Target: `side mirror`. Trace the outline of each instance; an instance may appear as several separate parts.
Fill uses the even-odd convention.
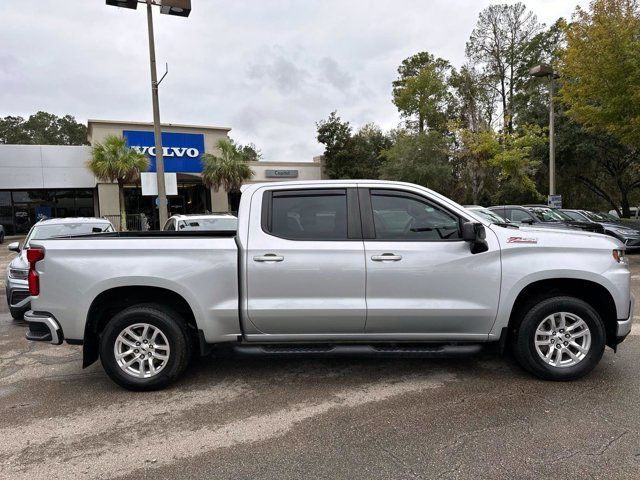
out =
[[[485,228],[481,223],[473,222],[465,222],[462,226],[462,236],[463,240],[470,243],[471,254],[481,253],[488,250],[488,245],[486,241],[486,233]]]
[[[7,246],[8,250],[15,252],[20,252],[20,243],[18,242],[12,242]]]

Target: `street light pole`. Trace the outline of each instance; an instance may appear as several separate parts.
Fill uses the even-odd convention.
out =
[[[152,0],[147,0],[147,15],[149,47],[151,78],[154,130],[155,146],[156,168],[158,196],[159,224],[161,229],[168,219],[168,212],[166,192],[164,172],[164,166],[162,145],[159,103],[158,86],[156,64],[155,48],[152,13]]]
[[[555,154],[555,149],[554,116],[554,76],[552,73],[549,77],[549,106],[550,110],[549,115],[549,185],[549,195],[556,195],[556,177]]]
[[[535,77],[545,77],[549,79],[549,199],[551,202],[551,196],[556,195],[556,176],[555,153],[555,142],[554,121],[555,117],[554,110],[554,79],[559,76],[554,71],[552,66],[548,64],[543,63],[530,68],[529,74]]]
[[[160,227],[164,225],[168,218],[168,210],[164,172],[164,167],[158,92],[159,83],[157,77],[152,10],[152,5],[160,6],[160,13],[176,16],[188,17],[191,11],[191,0],[106,0],[106,4],[111,6],[136,10],[139,3],[146,4],[147,12],[148,35],[151,77],[154,130],[158,198],[159,219]]]

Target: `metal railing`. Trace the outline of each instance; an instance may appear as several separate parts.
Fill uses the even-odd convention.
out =
[[[126,214],[124,223],[121,215],[103,215],[103,217],[112,223],[117,231],[146,231],[150,230],[150,223],[148,217],[144,214]],[[126,228],[123,228],[125,221],[126,223]]]

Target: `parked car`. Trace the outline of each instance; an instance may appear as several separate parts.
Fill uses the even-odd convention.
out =
[[[572,209],[561,209],[562,213],[576,220],[582,221],[586,221],[599,224],[604,228],[606,234],[610,235],[620,240],[625,246],[627,251],[636,251],[640,249],[640,229],[628,223],[623,222],[616,217],[605,214],[597,213],[585,210]]]
[[[553,208],[543,205],[523,205],[532,212],[543,222],[561,222],[576,228],[587,231],[598,233],[604,233],[604,228],[600,225],[592,222],[575,220],[563,213],[558,208]]]
[[[0,224],[0,243],[1,245],[4,241],[5,237],[5,233],[6,233],[3,225]]]
[[[516,224],[507,219],[500,216],[495,212],[487,208],[481,206],[475,205],[468,205],[464,207],[471,211],[475,214],[480,216],[486,220],[493,224],[504,225],[511,225],[516,226]]]
[[[175,215],[169,218],[162,229],[165,231],[183,231],[196,230],[219,231],[236,231],[237,227],[237,217],[229,213],[218,213],[216,214],[188,215]]]
[[[121,386],[137,390],[159,389],[178,378],[195,352],[228,351],[246,355],[344,355],[437,357],[477,353],[486,345],[511,346],[520,365],[541,379],[568,380],[586,375],[599,361],[606,345],[615,348],[630,332],[633,319],[633,299],[630,292],[630,272],[622,243],[611,237],[579,231],[559,231],[499,226],[423,186],[383,181],[318,181],[253,184],[245,189],[240,202],[238,232],[126,232],[118,232],[65,239],[32,240],[27,254],[33,310],[26,313],[29,340],[83,345],[83,366],[88,366],[100,358],[107,374]]]
[[[567,230],[578,230],[578,228],[561,221],[542,220],[529,209],[518,205],[503,205],[501,206],[494,206],[488,207],[488,209],[511,223],[518,225],[524,225],[533,226],[537,228],[543,228]]]
[[[25,312],[30,309],[30,297],[28,283],[28,273],[29,265],[27,257],[27,251],[32,241],[37,241],[54,237],[68,237],[74,235],[102,232],[114,232],[113,226],[108,220],[96,218],[56,218],[39,221],[31,228],[22,245],[18,242],[14,242],[8,245],[9,250],[19,253],[8,265],[6,275],[6,297],[11,316],[15,319],[22,319]]]

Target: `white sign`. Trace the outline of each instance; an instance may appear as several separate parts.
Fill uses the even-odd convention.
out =
[[[171,158],[173,157],[177,158],[181,158],[185,157],[195,158],[199,157],[200,153],[197,148],[189,147],[162,147],[162,152],[163,157]],[[151,156],[156,156],[156,146],[131,146],[130,148],[140,153],[147,154]]]
[[[157,179],[157,174],[154,172],[142,172],[141,176],[142,196],[158,196]],[[177,182],[177,173],[165,173],[165,188],[167,196],[178,195]]]
[[[553,208],[562,208],[562,195],[549,195],[548,198],[548,205]]]

